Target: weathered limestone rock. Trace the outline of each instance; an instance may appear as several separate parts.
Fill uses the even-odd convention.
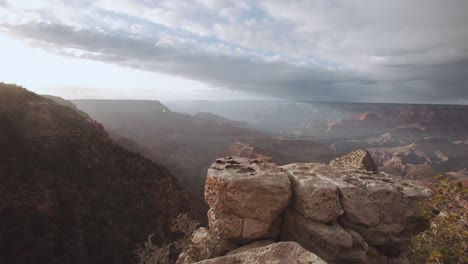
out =
[[[279,233],[281,214],[289,204],[291,196],[290,182],[288,174],[273,164],[264,161],[227,157],[218,160],[209,168],[205,188],[205,199],[210,208],[208,215],[210,229],[218,232],[224,237],[237,243],[244,244],[257,240],[277,237]]]
[[[352,152],[346,155],[339,158],[335,159],[330,162],[330,166],[346,169],[364,170],[372,172],[376,172],[378,171],[377,167],[370,154],[367,150],[361,149]]]
[[[411,236],[420,232],[426,227],[427,221],[419,215],[419,202],[430,195],[431,191],[426,188],[408,181],[400,180],[383,173],[378,174],[363,170],[357,170],[313,163],[305,164],[291,164],[280,167],[289,173],[293,194],[292,203],[284,214],[280,239],[299,242],[304,247],[330,263],[381,263],[382,258],[391,263],[405,263],[409,240]]]
[[[306,264],[326,264],[326,262],[316,255],[306,250],[297,243],[293,242],[282,242],[280,243],[276,243],[263,247],[252,249],[242,253],[231,255],[203,261],[196,263],[201,264],[248,264],[252,263],[263,264],[281,264],[285,263]]]
[[[291,164],[282,166],[289,174],[292,190],[293,190],[292,205],[296,211],[306,217],[320,222],[327,223],[335,220],[344,213],[343,209],[340,203],[338,188],[334,182],[322,180],[321,175],[313,174],[309,173],[311,166],[316,166],[312,164]]]
[[[275,243],[275,241],[268,239],[269,240],[264,240],[256,241],[238,248],[228,252],[226,255],[226,256],[231,255],[242,253],[252,249],[268,246],[269,245]]]
[[[210,230],[219,233],[221,237],[245,246],[233,250],[224,257],[205,261],[200,263],[302,263],[303,259],[302,254],[316,254],[329,263],[409,263],[407,258],[409,239],[426,228],[429,222],[420,215],[419,202],[431,195],[431,191],[410,181],[394,178],[384,173],[376,173],[376,167],[367,151],[359,150],[331,162],[331,165],[312,163],[301,163],[291,164],[280,167],[264,161],[241,158],[227,158],[219,159],[209,168],[205,191],[205,198],[210,208],[208,215]],[[276,238],[281,228],[280,240],[297,242],[311,252],[296,254],[298,249],[288,244],[291,250],[285,251],[276,248],[280,243],[258,248],[273,241],[257,241],[270,238]]]
[[[183,252],[179,257],[176,264],[186,264],[221,256],[239,247],[238,245],[226,239],[221,238],[216,234],[205,228],[201,227],[195,231],[192,235],[192,246],[187,252]]]
[[[308,250],[316,254],[326,261],[336,261],[338,255],[345,250],[349,250],[353,248],[353,237],[343,228],[337,223],[326,224],[311,220],[298,213],[294,208],[290,207],[285,213],[283,220],[283,224],[280,237],[281,241],[294,241],[299,243]]]

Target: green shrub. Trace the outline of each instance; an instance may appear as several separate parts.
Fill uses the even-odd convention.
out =
[[[468,230],[467,211],[468,203],[467,199],[468,193],[468,189],[460,182],[455,182],[441,176],[437,176],[438,183],[436,185],[436,194],[422,204],[422,210],[423,216],[428,218],[431,222],[430,228],[412,239],[412,253],[413,263],[444,263],[449,264],[468,263]]]

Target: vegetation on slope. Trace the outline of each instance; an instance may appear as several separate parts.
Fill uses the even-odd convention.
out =
[[[167,264],[176,263],[180,253],[185,252],[189,254],[192,259],[198,259],[196,255],[196,250],[192,250],[195,246],[192,240],[192,236],[195,231],[200,225],[199,221],[192,219],[188,214],[182,213],[171,221],[170,227],[172,232],[179,235],[176,241],[159,245],[153,239],[154,234],[149,234],[147,241],[137,246],[134,251],[138,261],[138,264]]]
[[[154,232],[156,241],[170,241],[172,237],[169,226],[170,220],[187,207],[187,202],[177,183],[167,169],[135,153],[127,151],[110,140],[102,126],[83,114],[69,107],[58,104],[17,86],[0,83],[0,171],[0,263],[135,263],[132,251],[135,245],[145,240],[147,234]]]
[[[430,199],[424,203],[422,207],[423,213],[426,217],[431,218],[431,224],[429,229],[415,237],[412,242],[413,244],[413,263],[458,263],[456,264],[468,263],[468,188],[464,187],[461,182],[455,182],[443,177],[437,176],[438,182],[436,186],[436,194]]]

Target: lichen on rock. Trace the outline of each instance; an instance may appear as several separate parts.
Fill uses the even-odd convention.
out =
[[[344,169],[348,169],[363,170],[377,173],[378,171],[377,167],[370,154],[366,149],[360,149],[343,156],[335,159],[330,162],[330,166],[332,166]]]

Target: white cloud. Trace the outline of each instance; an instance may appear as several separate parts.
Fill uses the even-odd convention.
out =
[[[8,13],[0,11],[0,19],[19,36],[37,39],[55,47],[87,49],[89,58],[145,69],[149,71],[161,71],[203,81],[215,86],[243,90],[249,89],[283,96],[289,93],[294,97],[328,89],[327,98],[361,100],[352,95],[351,89],[368,91],[360,94],[364,101],[379,95],[379,91],[387,97],[404,90],[409,100],[434,101],[438,90],[442,99],[448,101],[467,97],[465,75],[468,68],[468,26],[468,1],[460,0],[396,0],[392,1],[380,0],[371,1],[323,0],[297,1],[272,0],[268,1],[183,0],[141,1],[130,0],[65,1],[53,0],[8,5]],[[38,22],[49,22],[55,29],[48,32],[19,32]],[[138,47],[122,47],[118,50],[107,41],[113,40],[134,44]],[[102,34],[88,35],[87,43],[82,42],[83,33],[97,30],[104,34],[109,34],[109,38],[102,38]],[[131,50],[151,42],[159,49],[148,48],[142,51]],[[163,57],[165,65],[159,65],[146,59]],[[60,25],[62,30],[75,29],[75,34],[60,35]],[[121,52],[129,56],[124,63]],[[128,41],[137,39],[141,42],[124,42],[126,37]],[[244,69],[253,69],[252,73],[244,73]],[[197,67],[206,69],[191,69],[198,61]],[[220,76],[208,76],[210,71]],[[228,71],[233,76],[223,73],[222,69]],[[14,27],[26,23],[28,27]],[[272,70],[277,76],[269,76]],[[251,77],[253,73],[258,74],[256,78]]]

